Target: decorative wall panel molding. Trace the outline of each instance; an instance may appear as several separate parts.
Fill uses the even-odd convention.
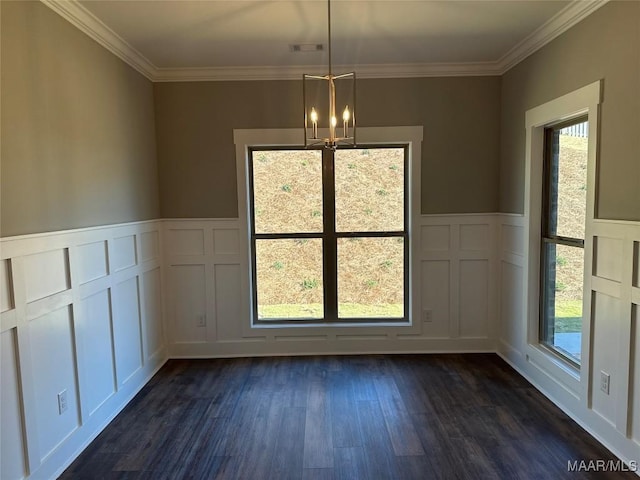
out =
[[[421,219],[420,238],[414,240],[420,242],[421,248],[420,266],[421,272],[421,312],[430,311],[432,321],[423,323],[423,335],[450,338],[493,338],[497,325],[496,282],[497,278],[495,245],[497,241],[495,215],[473,214],[464,215],[423,215]]]
[[[248,252],[237,219],[163,220],[1,239],[0,269],[2,465],[1,478],[55,478],[147,382],[168,357],[212,357],[349,353],[404,353],[496,351],[546,395],[622,459],[632,460],[640,457],[640,409],[634,407],[640,399],[640,223],[595,220],[593,231],[592,293],[593,319],[589,326],[591,356],[586,364],[588,385],[580,386],[580,378],[565,370],[551,369],[531,352],[524,309],[524,217],[506,214],[468,214],[464,215],[423,215],[412,240],[419,247],[411,265],[415,272],[413,324],[410,328],[377,326],[251,329],[248,313]],[[599,371],[611,373],[611,388],[609,396],[598,389]],[[64,411],[60,415],[59,394],[64,394]]]
[[[582,374],[575,372],[543,352],[536,342],[527,340],[527,317],[524,307],[526,295],[523,268],[526,260],[517,246],[523,246],[524,217],[503,215],[500,222],[500,311],[501,329],[498,346],[498,353],[540,390],[620,458],[626,461],[636,461],[640,456],[640,393],[640,336],[638,328],[640,298],[638,284],[640,257],[640,223],[594,219],[591,234],[593,249],[584,253],[592,258],[592,262],[584,262],[593,270],[585,274],[590,277],[590,290],[584,293],[591,296],[591,319],[583,324],[583,346],[588,347],[588,355],[583,355]],[[609,394],[600,389],[601,371],[611,375]]]
[[[0,294],[2,391],[1,466],[0,477],[4,480],[23,478],[55,478],[128,402],[166,360],[161,301],[162,274],[160,222],[152,221],[6,238],[0,240]]]
[[[248,266],[247,241],[241,238],[239,219],[164,220],[167,285],[165,309],[171,338],[170,355],[180,357],[331,353],[462,351],[494,351],[493,336],[497,327],[496,252],[496,223],[493,215],[422,215],[415,241],[420,247],[418,257],[413,259],[412,267],[418,270],[417,285],[413,285],[412,312],[418,312],[410,326],[360,326],[251,328],[249,315]],[[425,309],[431,311],[427,319],[421,314]]]

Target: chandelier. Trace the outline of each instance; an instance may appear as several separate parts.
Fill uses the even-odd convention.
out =
[[[331,1],[327,0],[328,10],[328,74],[319,76],[303,74],[303,94],[305,147],[309,147],[322,144],[327,148],[335,150],[339,144],[351,146],[356,146],[355,100],[356,76],[355,72],[334,75],[332,68],[331,17]],[[319,128],[320,121],[325,122],[324,136],[319,136]],[[328,103],[328,110],[314,107],[323,101]],[[342,111],[341,120],[336,115],[336,107],[338,101]]]

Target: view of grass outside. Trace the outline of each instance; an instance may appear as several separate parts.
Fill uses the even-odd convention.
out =
[[[273,234],[318,233],[318,238],[256,239],[256,287],[259,319],[322,319],[324,315],[323,298],[324,294],[322,233],[323,223],[321,152],[312,150],[279,150],[275,151],[254,151],[252,159],[255,230],[257,234]],[[404,226],[404,148],[376,148],[339,150],[335,153],[336,232],[363,232],[402,231]],[[342,318],[403,318],[404,312],[404,240],[402,236],[380,238],[358,237],[338,238],[337,251],[338,314]]]
[[[324,317],[323,303],[323,284],[322,239],[291,239],[281,240],[256,240],[256,249],[257,298],[259,318],[311,318],[320,319]]]
[[[335,169],[336,209],[336,231],[340,232],[361,231],[403,231],[404,215],[404,150],[400,148],[375,149],[340,150],[336,151]]]
[[[555,331],[560,333],[571,332],[581,332],[583,290],[583,279],[584,263],[583,259],[584,249],[559,245],[556,248],[556,267],[555,304],[556,326]]]
[[[404,240],[401,236],[393,238],[351,238],[338,240],[338,313],[340,318],[392,317],[401,318],[404,314],[403,298],[404,298],[403,282],[404,268],[403,258],[404,250]]]
[[[584,269],[584,248],[557,245],[555,255],[555,305],[554,345],[580,361],[580,339],[582,324],[583,275]],[[557,234],[566,237],[585,239],[585,224],[587,183],[587,138],[561,134],[559,156]]]
[[[253,180],[255,233],[321,233],[323,228],[322,207],[322,163],[321,152],[317,150],[275,150],[253,152]]]

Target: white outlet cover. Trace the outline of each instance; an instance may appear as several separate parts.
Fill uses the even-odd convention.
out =
[[[606,394],[609,395],[610,391],[610,376],[607,372],[601,371],[600,386],[600,390]]]
[[[67,390],[64,390],[59,393],[57,397],[58,401],[58,406],[59,414],[62,415],[68,408]]]

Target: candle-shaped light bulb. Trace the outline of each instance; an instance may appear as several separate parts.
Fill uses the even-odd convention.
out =
[[[337,125],[337,120],[335,116],[332,116],[331,119],[331,126],[334,127]]]
[[[316,110],[312,107],[310,114],[310,118],[312,123],[312,134],[314,139],[318,138],[317,137],[317,128],[318,115]]]
[[[350,107],[346,106],[343,112],[343,134],[344,138],[348,138],[348,128],[350,117],[350,113],[349,108]]]

